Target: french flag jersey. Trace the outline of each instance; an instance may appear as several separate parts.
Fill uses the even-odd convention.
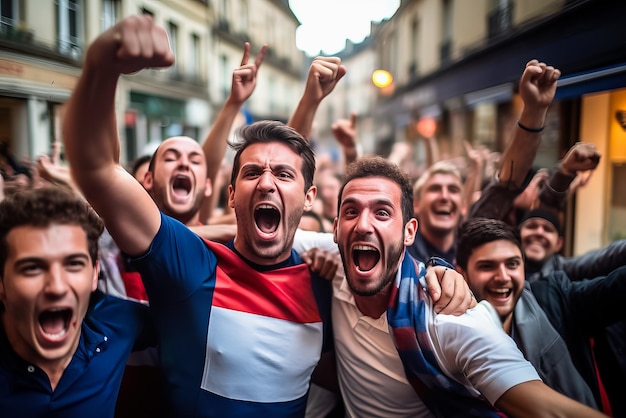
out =
[[[304,417],[311,374],[327,344],[332,344],[330,321],[331,283],[311,273],[294,250],[286,262],[273,266],[260,266],[247,263],[234,250],[232,241],[227,245],[204,241],[179,222],[163,214],[161,226],[148,253],[134,261],[144,281],[159,334],[160,357],[172,409],[169,416],[184,417]]]

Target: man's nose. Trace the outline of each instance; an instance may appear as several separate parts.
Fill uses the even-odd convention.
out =
[[[267,192],[273,191],[275,189],[275,185],[273,173],[269,170],[264,170],[260,175],[258,181],[257,187],[260,191]]]
[[[63,295],[67,290],[67,283],[64,277],[64,272],[62,266],[52,265],[46,273],[46,280],[44,289],[45,293],[49,295],[56,296]]]

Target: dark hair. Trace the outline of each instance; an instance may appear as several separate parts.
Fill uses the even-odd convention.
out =
[[[398,185],[401,190],[401,207],[404,225],[414,217],[413,206],[413,191],[410,179],[401,170],[397,165],[379,156],[370,156],[366,157],[361,157],[347,167],[344,177],[344,181],[340,189],[338,199],[338,214],[341,204],[342,196],[346,185],[354,179],[372,177],[381,177],[389,179]]]
[[[139,157],[133,161],[130,167],[130,174],[132,174],[134,178],[140,166],[147,162],[151,163],[149,165],[148,171],[154,172],[153,171],[152,156],[150,155],[144,155]]]
[[[315,212],[312,210],[304,210],[302,214],[302,218],[308,217],[313,219],[317,222],[318,228],[317,232],[326,232],[324,226],[322,218]]]
[[[559,236],[562,236],[563,234],[561,223],[559,219],[559,214],[555,211],[551,209],[544,207],[539,207],[534,209],[525,211],[522,216],[518,224],[518,228],[521,228],[525,222],[531,219],[536,218],[540,218],[545,220],[549,222],[553,225],[557,232]]]
[[[511,242],[517,246],[523,254],[520,234],[516,229],[504,222],[499,220],[486,218],[471,218],[461,225],[458,232],[458,236],[456,260],[458,266],[465,270],[469,259],[474,249],[487,243],[499,240],[505,240]]]
[[[3,270],[8,254],[8,244],[6,238],[9,232],[16,227],[23,226],[48,227],[52,224],[79,225],[86,232],[88,243],[88,250],[94,266],[98,255],[98,240],[104,228],[102,220],[85,200],[80,197],[74,192],[67,189],[55,186],[47,186],[39,189],[24,189],[6,197],[0,204],[0,275]]]
[[[243,151],[252,144],[277,142],[286,144],[291,150],[302,158],[302,167],[301,171],[304,178],[304,191],[306,192],[313,184],[313,179],[315,171],[315,155],[312,147],[308,140],[292,128],[279,121],[259,121],[241,128],[238,133],[239,141],[230,144],[231,148],[236,152],[233,163],[231,178],[231,186],[235,187],[235,181],[238,175],[240,168],[240,158]]]

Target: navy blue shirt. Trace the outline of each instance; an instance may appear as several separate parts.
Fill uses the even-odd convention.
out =
[[[70,363],[65,370],[55,390],[52,390],[48,376],[38,367],[26,361],[14,352],[10,345],[5,331],[0,322],[0,417],[18,417],[22,418],[39,417],[53,418],[113,417],[117,396],[127,359],[137,341],[141,339],[140,345],[151,343],[149,334],[141,334],[151,328],[144,326],[149,323],[148,308],[140,304],[115,298],[97,291],[92,295],[89,308],[82,325],[79,345]]]
[[[438,257],[445,260],[452,265],[456,265],[456,240],[452,247],[446,252],[440,250],[425,239],[419,231],[416,234],[414,242],[408,249],[409,254],[418,261],[425,263],[432,257]]]

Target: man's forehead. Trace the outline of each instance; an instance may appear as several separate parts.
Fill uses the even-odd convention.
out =
[[[302,163],[302,157],[291,149],[288,145],[278,142],[265,142],[263,143],[256,143],[250,145],[243,150],[240,157],[241,165],[249,164],[276,165],[282,165],[287,164],[296,166],[299,168]]]
[[[202,146],[196,141],[189,137],[183,136],[178,137],[172,137],[167,139],[160,144],[159,149],[161,154],[165,152],[170,150],[189,153],[190,152],[195,152],[203,154]]]
[[[515,257],[522,257],[522,251],[517,244],[509,240],[503,239],[499,239],[484,243],[475,247],[472,252],[472,258],[474,262],[489,261],[499,261],[509,259]]]
[[[396,198],[400,191],[400,186],[391,180],[383,177],[364,177],[353,179],[346,183],[341,197],[344,199],[354,194],[372,198],[387,197],[392,196]]]
[[[550,221],[544,218],[540,217],[532,217],[525,220],[524,221],[520,226],[520,228],[528,227],[530,223],[531,224],[535,224],[548,225],[552,228],[557,229],[555,225]]]
[[[461,181],[458,177],[453,174],[449,173],[434,173],[426,182],[425,184],[428,185],[438,184],[442,185],[449,184],[454,184],[460,187],[462,186]]]

